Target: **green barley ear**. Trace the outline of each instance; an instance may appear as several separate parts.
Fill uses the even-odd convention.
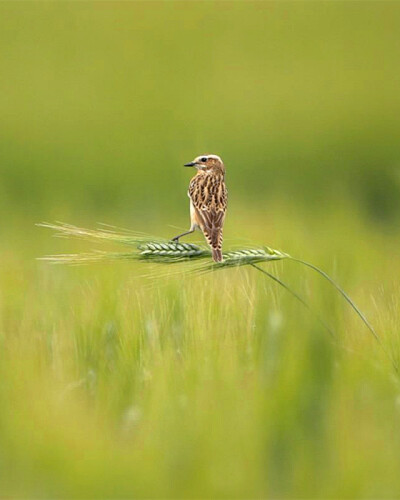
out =
[[[138,245],[139,258],[144,261],[150,261],[160,263],[172,263],[182,261],[188,261],[211,256],[211,251],[207,248],[199,246],[194,244],[173,242],[152,241]]]

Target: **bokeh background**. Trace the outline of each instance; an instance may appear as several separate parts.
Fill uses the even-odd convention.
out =
[[[142,271],[127,263],[75,269],[53,268],[34,260],[40,255],[88,249],[88,244],[53,239],[34,223],[59,220],[82,226],[106,223],[169,237],[188,226],[187,184],[191,173],[181,165],[202,153],[217,153],[225,160],[230,201],[225,233],[226,245],[255,240],[315,262],[337,278],[354,296],[383,335],[394,356],[398,354],[399,317],[400,121],[400,3],[394,1],[344,2],[262,1],[0,2],[0,284],[1,288],[0,475],[1,493],[11,496],[266,496],[395,497],[400,491],[396,470],[400,464],[399,389],[387,363],[345,306],[299,270],[276,269],[307,294],[343,334],[346,356],[335,351],[312,320],[286,297],[261,285],[259,279],[245,271],[207,283],[209,296],[191,283],[167,283],[167,288],[149,289],[136,276]],[[227,346],[216,341],[222,322],[232,333]],[[205,306],[214,298],[216,305],[211,314]],[[127,432],[124,426],[127,419],[136,430]],[[249,304],[246,317],[239,316],[244,304]],[[213,297],[219,288],[227,294]]]

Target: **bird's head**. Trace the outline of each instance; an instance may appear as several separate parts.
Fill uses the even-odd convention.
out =
[[[219,171],[224,172],[225,170],[224,164],[219,156],[211,154],[206,155],[202,155],[197,157],[191,162],[185,164],[184,167],[194,167],[199,170],[206,171]]]

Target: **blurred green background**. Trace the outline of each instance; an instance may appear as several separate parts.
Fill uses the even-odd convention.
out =
[[[400,3],[395,1],[336,2],[280,1],[18,2],[0,2],[0,302],[0,496],[17,497],[324,497],[345,498],[398,497],[400,461],[399,388],[384,357],[346,307],[304,272],[283,266],[276,270],[310,298],[340,333],[345,351],[331,345],[318,325],[287,297],[246,270],[203,281],[171,281],[159,290],[138,277],[144,271],[133,264],[102,265],[76,269],[53,268],[34,261],[37,256],[89,248],[83,243],[51,239],[35,222],[60,220],[83,226],[102,222],[168,237],[189,224],[187,189],[190,173],[181,165],[201,153],[217,153],[225,160],[230,198],[225,234],[226,246],[248,239],[270,245],[320,264],[349,290],[380,332],[393,357],[399,356],[400,86]]]
[[[69,211],[92,213],[105,212],[130,213],[132,218],[182,208],[187,174],[179,166],[201,152],[220,153],[227,165],[233,201],[264,206],[271,197],[294,200],[298,206],[322,207],[329,201],[336,203],[346,195],[370,217],[388,221],[395,217],[400,209],[399,123],[400,47],[399,26],[400,6],[395,2],[174,2],[3,2],[1,6],[1,172],[3,208],[42,217],[57,216]]]

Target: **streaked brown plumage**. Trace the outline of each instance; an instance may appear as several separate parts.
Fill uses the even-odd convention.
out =
[[[190,199],[191,226],[190,230],[172,239],[178,241],[180,237],[190,233],[199,228],[203,233],[212,251],[213,260],[217,262],[222,261],[222,243],[223,239],[222,235],[227,205],[227,190],[225,184],[225,168],[221,158],[215,155],[202,155],[184,166],[192,166],[197,169],[197,173],[192,179],[189,185],[188,195]]]

